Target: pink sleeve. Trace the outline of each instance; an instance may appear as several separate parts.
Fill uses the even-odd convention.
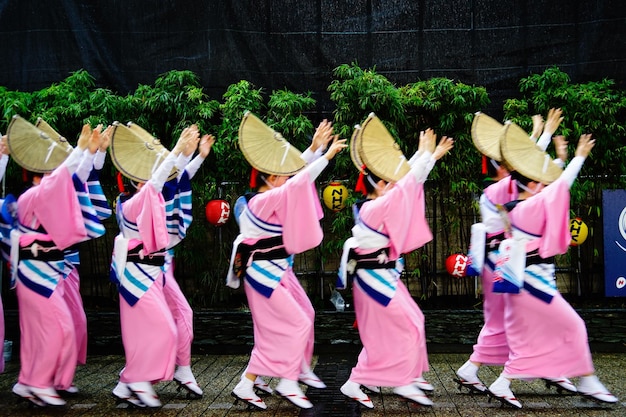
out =
[[[546,258],[567,252],[571,239],[571,234],[569,230],[569,219],[570,199],[569,186],[565,181],[557,180],[544,189],[539,195],[544,194],[544,209],[546,213],[545,231],[541,239],[541,243],[539,247],[539,256]]]
[[[156,190],[150,182],[147,182],[137,194],[123,204],[123,209],[124,217],[131,221],[136,222],[146,252],[151,253],[167,247],[169,240],[166,223],[165,203],[162,194]]]
[[[419,183],[413,175],[406,175],[390,190],[383,196],[365,204],[360,212],[365,223],[371,226],[382,222],[384,228],[383,232],[389,236],[391,248],[390,257],[394,260],[402,254],[410,252],[423,246],[432,239],[432,234],[425,215],[425,205],[423,183]]]
[[[290,179],[282,186],[259,194],[252,199],[249,204],[250,210],[259,218],[270,223],[280,224],[283,228],[283,241],[287,252],[292,254],[300,253],[313,248],[322,243],[323,233],[319,221],[322,217],[323,213],[314,184],[310,182],[309,173],[302,171]]]
[[[59,249],[64,249],[85,239],[87,235],[78,198],[75,191],[70,172],[62,165],[50,175],[43,177],[40,185],[33,188],[30,194],[28,205],[30,209],[25,212],[23,218],[19,208],[20,221],[29,226],[28,216],[32,213],[50,236]]]
[[[508,176],[487,187],[484,191],[484,193],[491,203],[496,204],[505,204],[518,198],[518,194],[516,185],[510,176]]]

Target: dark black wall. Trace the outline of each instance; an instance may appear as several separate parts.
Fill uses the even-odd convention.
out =
[[[37,90],[64,79],[70,72],[83,68],[95,77],[98,85],[123,93],[134,90],[138,84],[152,84],[157,76],[167,71],[188,69],[197,73],[211,98],[219,100],[228,85],[244,79],[268,90],[285,88],[298,92],[312,91],[322,113],[332,110],[326,89],[332,78],[331,70],[340,64],[355,61],[363,68],[372,67],[398,85],[440,76],[487,87],[494,108],[500,109],[504,99],[516,95],[518,79],[554,65],[568,73],[575,83],[613,78],[622,89],[626,78],[626,12],[622,0],[554,1],[424,0],[234,0],[0,0],[0,85],[24,91]]]

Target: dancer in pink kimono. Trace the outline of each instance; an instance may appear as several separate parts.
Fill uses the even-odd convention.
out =
[[[336,154],[346,146],[345,141],[335,138],[325,154],[302,169],[294,177],[263,173],[264,161],[254,160],[247,156],[248,161],[258,172],[258,193],[249,197],[247,205],[239,219],[241,233],[235,241],[227,285],[237,289],[242,278],[253,322],[254,334],[254,345],[247,368],[232,393],[234,397],[263,410],[267,405],[254,393],[254,385],[259,375],[281,378],[275,391],[300,408],[312,408],[311,404],[298,385],[298,381],[320,388],[326,387],[310,369],[313,352],[315,312],[309,298],[292,270],[293,255],[313,248],[320,243],[323,235],[319,222],[323,214],[315,186],[315,180]],[[333,133],[329,123],[325,123],[323,129],[327,129],[329,139]],[[283,138],[284,147],[290,146]],[[270,138],[270,147],[276,139]]]
[[[0,218],[0,245],[2,245],[1,251],[3,260],[8,262],[8,247],[5,248],[5,242],[10,241],[10,232],[12,224],[12,219],[8,219]],[[4,360],[4,346],[5,326],[3,305],[1,295],[0,298],[0,343],[2,343],[2,349],[0,349],[1,356],[0,359],[0,373],[4,372],[5,365]],[[4,176],[8,162],[9,157],[8,154],[8,149],[6,145],[6,136],[2,136],[2,140],[0,142],[0,182]],[[0,200],[0,207],[10,202],[4,200]]]
[[[11,261],[18,266],[12,270],[16,280],[16,290],[19,307],[20,335],[20,359],[21,365],[18,381],[12,388],[15,394],[38,405],[64,405],[65,401],[59,396],[57,389],[66,390],[71,387],[77,364],[77,349],[72,316],[64,297],[64,249],[87,238],[87,233],[81,213],[81,208],[72,181],[72,175],[78,167],[84,150],[88,148],[90,153],[95,153],[100,145],[100,131],[85,124],[76,148],[58,168],[41,179],[40,185],[31,187],[18,198],[19,232],[12,231]]]
[[[78,167],[72,178],[80,206],[82,215],[87,233],[87,239],[94,239],[104,235],[105,229],[101,221],[110,216],[111,212],[98,179],[98,173],[102,168],[105,160],[106,152],[109,143],[110,127],[101,132],[101,145],[95,153],[85,151]],[[77,348],[77,365],[85,365],[87,358],[87,320],[80,292],[80,279],[78,271],[80,261],[78,245],[74,245],[64,250],[65,261],[64,298],[72,315],[76,338]],[[64,391],[71,394],[79,393],[79,389],[73,384]]]
[[[116,211],[120,233],[115,240],[112,268],[112,278],[119,288],[121,329],[126,361],[124,369],[120,373],[119,381],[112,393],[119,400],[141,407],[161,407],[161,402],[153,387],[154,383],[167,380],[172,380],[175,366],[177,345],[177,328],[164,293],[164,276],[162,268],[165,262],[165,252],[170,240],[167,229],[165,203],[161,192],[178,156],[186,146],[197,134],[197,129],[185,128],[175,146],[146,183],[140,183],[135,194],[128,199],[118,198]]]
[[[503,158],[516,171],[512,175],[518,187],[519,199],[505,204],[503,215],[508,217],[511,225],[512,239],[510,247],[520,246],[522,257],[525,253],[525,266],[522,271],[506,268],[511,264],[501,255],[494,282],[494,291],[503,292],[505,307],[505,331],[511,353],[500,376],[489,386],[489,394],[499,400],[518,408],[523,407],[510,390],[511,379],[580,377],[577,387],[578,394],[611,404],[618,401],[603,385],[595,375],[588,342],[585,323],[558,291],[556,287],[554,257],[567,251],[571,238],[569,230],[569,190],[595,142],[589,134],[581,136],[576,151],[576,155],[559,177],[557,172],[551,175],[546,167],[546,155],[536,148],[522,151],[518,154],[506,152],[513,147],[524,148],[519,144],[527,144],[527,138],[505,134],[503,141]],[[509,259],[515,259],[515,251],[511,251]]]
[[[416,158],[412,158],[410,171],[395,183],[390,183],[377,177],[366,166],[362,181],[368,199],[355,205],[355,225],[352,230],[353,236],[345,242],[338,288],[345,288],[351,277],[356,318],[363,348],[347,382],[340,389],[343,394],[369,408],[374,408],[371,399],[361,389],[361,384],[378,393],[378,386],[393,387],[393,393],[422,405],[431,406],[432,402],[418,386],[422,385],[432,390],[432,386],[422,379],[422,374],[428,370],[424,316],[400,278],[405,265],[401,255],[420,248],[433,238],[425,216],[423,184],[436,161],[445,155],[453,147],[453,139],[444,137],[435,149],[436,134],[430,129],[421,133],[419,150]]]
[[[475,142],[482,140],[482,148],[489,156],[487,168],[491,181],[480,198],[479,205],[485,237],[484,265],[481,274],[481,286],[483,293],[483,307],[484,323],[470,357],[456,372],[458,379],[454,379],[459,385],[477,392],[486,392],[487,388],[477,376],[480,365],[503,366],[509,357],[509,348],[505,333],[504,320],[505,304],[502,295],[493,293],[493,273],[500,243],[504,238],[505,225],[497,207],[517,199],[518,192],[507,168],[503,165],[498,138],[494,138],[497,142],[493,147],[484,145],[485,138],[475,138]],[[554,139],[558,163],[562,165],[566,158],[567,144],[562,136],[552,136],[562,121],[562,113],[560,109],[550,109],[545,125],[540,115],[533,116],[533,131],[530,137],[531,141],[539,138],[536,146],[545,151],[551,140]],[[551,379],[545,378],[547,384],[571,392],[576,392],[575,385],[566,378]],[[481,135],[482,131],[473,125],[472,135]],[[476,117],[488,117],[479,113]]]
[[[165,184],[162,192],[165,200],[167,227],[170,238],[166,255],[164,269],[165,277],[164,294],[177,328],[177,338],[176,369],[173,377],[180,387],[186,390],[189,398],[199,398],[203,395],[203,391],[198,384],[191,369],[191,348],[194,336],[193,329],[193,311],[176,280],[174,274],[174,246],[180,243],[185,236],[192,220],[192,199],[191,180],[209,154],[216,139],[211,135],[205,135],[201,138],[194,137],[177,159],[176,166],[180,174]],[[196,148],[200,149],[198,155],[190,161]]]

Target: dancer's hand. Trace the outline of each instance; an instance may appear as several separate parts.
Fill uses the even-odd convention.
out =
[[[592,134],[583,134],[580,138],[576,149],[575,156],[581,156],[586,158],[589,154],[595,145],[595,139],[592,139]]]
[[[335,155],[343,149],[347,147],[346,139],[338,139],[338,135],[334,135],[333,141],[328,150],[324,155],[325,158],[330,161],[331,159],[335,157]]]

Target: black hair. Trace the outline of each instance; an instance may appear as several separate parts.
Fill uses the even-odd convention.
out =
[[[517,171],[513,171],[512,173],[511,171],[511,178],[517,182],[518,183],[517,188],[518,192],[521,192],[525,189],[521,187],[520,184],[525,187],[527,187],[530,182],[537,182],[523,175]]]
[[[366,191],[368,195],[375,192],[376,188],[376,184],[382,179],[380,178],[367,169],[366,168],[363,180],[363,181]]]
[[[487,170],[487,176],[490,178],[495,178],[498,176],[498,172],[497,167],[500,166],[500,163],[491,158],[489,158],[488,157],[486,166]]]

